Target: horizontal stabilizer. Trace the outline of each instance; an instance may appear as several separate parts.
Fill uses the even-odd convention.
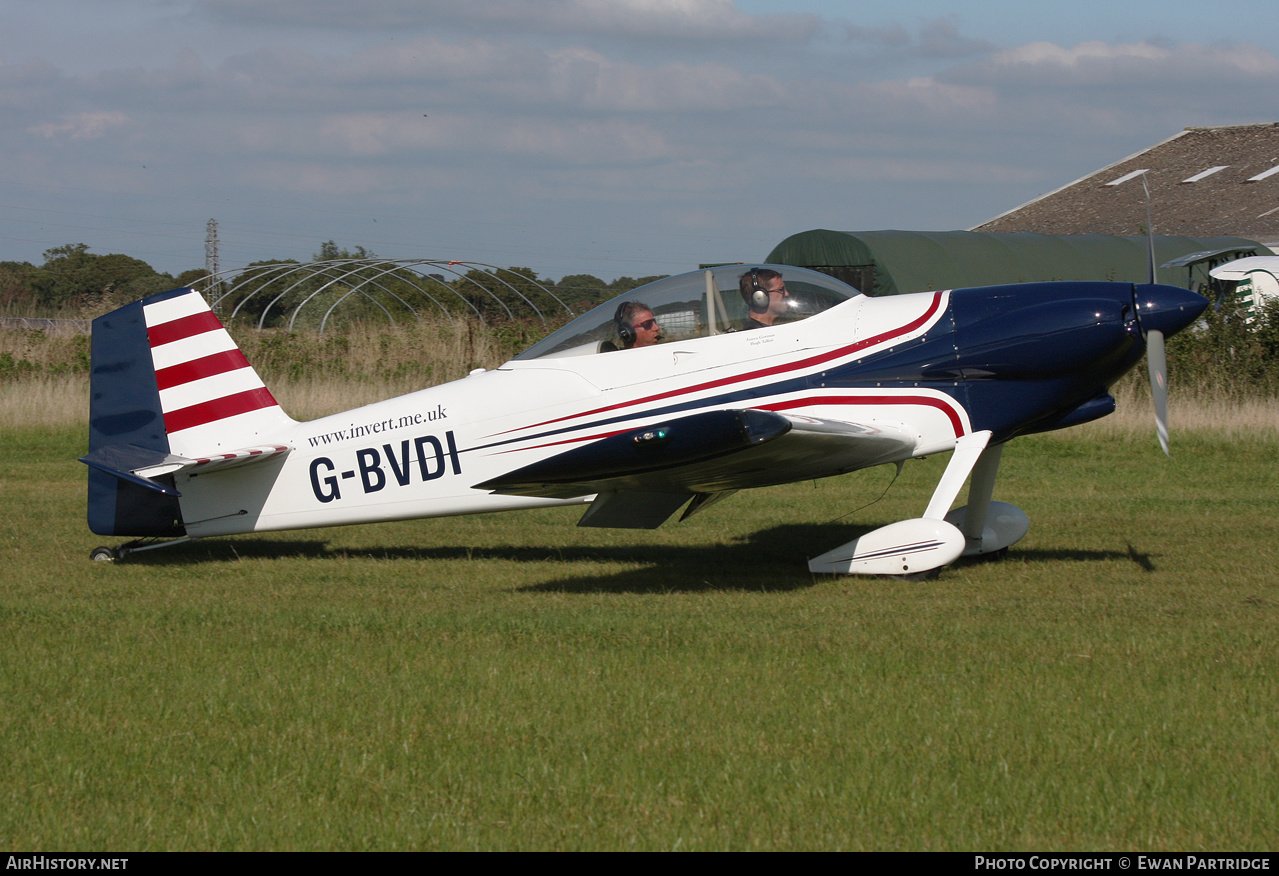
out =
[[[159,481],[151,480],[152,475],[140,474],[157,467],[163,468],[183,459],[163,451],[150,449],[130,444],[105,445],[78,460],[94,469],[149,490],[172,496],[180,496],[177,490]]]
[[[104,446],[81,458],[86,465],[120,479],[166,495],[180,496],[177,491],[159,479],[179,473],[198,474],[260,462],[286,455],[293,448],[283,445],[270,445],[214,454],[194,459],[129,444]]]
[[[226,452],[216,453],[192,459],[182,459],[179,466],[156,472],[146,476],[154,476],[158,474],[183,472],[191,474],[203,474],[213,471],[238,467],[262,462],[286,455],[293,449],[286,445],[265,445]]]

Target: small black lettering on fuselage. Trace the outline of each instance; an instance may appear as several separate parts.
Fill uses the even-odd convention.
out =
[[[364,494],[377,493],[392,484],[402,487],[414,482],[423,483],[440,478],[448,472],[458,476],[461,472],[460,459],[453,432],[448,430],[442,438],[429,435],[401,441],[398,446],[390,444],[355,450],[355,467],[340,472],[333,460],[327,457],[317,457],[310,463],[310,478],[315,498],[323,504],[342,499],[340,480],[358,480]]]

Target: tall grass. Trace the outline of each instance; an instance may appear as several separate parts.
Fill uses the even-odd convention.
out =
[[[1170,424],[1174,448],[1184,433],[1204,433],[1239,441],[1250,436],[1279,434],[1279,400],[1262,397],[1225,397],[1210,388],[1174,388],[1170,405]],[[297,377],[268,380],[269,387],[288,415],[303,422],[415,391],[429,385],[416,378],[349,379]],[[43,376],[0,382],[0,423],[33,427],[84,426],[87,422],[89,398],[87,375]],[[1153,412],[1147,391],[1136,381],[1122,383],[1116,388],[1117,410],[1113,415],[1071,430],[1066,433],[1089,439],[1145,442],[1154,434]]]
[[[537,326],[515,323],[490,328],[473,321],[437,317],[392,328],[376,325],[357,325],[344,332],[325,336],[235,327],[236,341],[285,409],[294,419],[307,420],[460,378],[476,368],[495,368],[528,344],[539,332]],[[89,340],[88,336],[22,329],[0,331],[0,423],[57,426],[85,421],[88,409]]]
[[[456,379],[477,368],[494,368],[529,345],[545,331],[540,325],[514,322],[493,326],[436,316],[394,327],[363,323],[325,336],[234,326],[236,340],[288,414],[305,421]],[[89,343],[87,336],[27,330],[0,330],[0,423],[56,426],[82,422],[87,415]],[[1209,431],[1226,437],[1279,431],[1279,400],[1264,385],[1228,380],[1216,371],[1211,379],[1190,373],[1170,388],[1170,424],[1173,431]],[[1144,437],[1154,429],[1146,377],[1135,371],[1113,388],[1118,403],[1116,414],[1082,427],[1082,434],[1127,438]]]
[[[1169,415],[1174,446],[1182,433],[1208,433],[1232,440],[1254,435],[1279,434],[1279,399],[1236,393],[1225,394],[1213,387],[1173,387]],[[419,376],[348,378],[300,376],[267,378],[269,388],[288,414],[302,422],[415,391],[431,384]],[[89,396],[87,374],[34,376],[0,383],[0,423],[38,427],[61,427],[87,423]],[[1148,391],[1139,377],[1122,381],[1114,390],[1118,405],[1115,414],[1069,431],[1073,434],[1093,438],[1144,441],[1154,434],[1153,412]]]
[[[1228,440],[1252,434],[1279,434],[1279,399],[1262,392],[1239,386],[1230,387],[1195,379],[1187,385],[1171,386],[1169,392],[1169,424],[1174,443],[1179,432],[1213,433]],[[1148,382],[1144,374],[1133,371],[1111,389],[1116,401],[1115,414],[1072,430],[1082,436],[1107,438],[1144,439],[1154,433],[1154,413]]]

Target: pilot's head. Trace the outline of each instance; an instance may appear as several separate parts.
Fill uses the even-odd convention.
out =
[[[739,276],[739,290],[755,321],[771,326],[777,318],[787,311],[789,293],[780,273],[774,270],[765,268],[755,268]]]
[[[652,312],[647,305],[637,301],[626,301],[619,306],[615,314],[615,321],[619,338],[624,348],[636,348],[654,345],[659,339],[661,330]]]

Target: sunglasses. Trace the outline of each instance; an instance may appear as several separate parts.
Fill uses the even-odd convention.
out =
[[[657,327],[657,323],[654,317],[640,323],[634,324],[633,328],[646,330],[647,331],[651,331]]]

